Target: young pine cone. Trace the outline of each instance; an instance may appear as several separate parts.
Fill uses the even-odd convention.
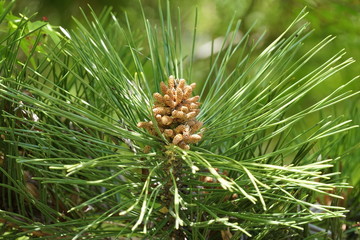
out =
[[[159,127],[160,131],[168,141],[184,149],[190,149],[189,144],[199,142],[202,138],[201,134],[195,134],[202,126],[202,122],[197,121],[196,117],[200,112],[199,108],[200,104],[198,101],[200,96],[191,97],[192,92],[196,85],[195,82],[188,86],[184,79],[175,79],[174,76],[170,76],[168,80],[168,86],[163,82],[160,83],[161,94],[159,93],[154,93],[155,104],[153,107],[153,113]],[[152,121],[147,122],[139,122],[137,126],[148,130],[150,134],[157,136],[157,133],[154,128]]]

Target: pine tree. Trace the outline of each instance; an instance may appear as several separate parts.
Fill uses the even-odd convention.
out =
[[[343,207],[327,204],[319,200],[324,196],[342,198],[333,191],[348,187],[332,168],[340,159],[334,153],[330,159],[326,154],[342,142],[337,141],[351,129],[357,127],[344,117],[324,116],[313,125],[306,120],[317,113],[326,114],[323,110],[359,93],[346,90],[346,86],[359,79],[355,78],[327,95],[322,99],[307,106],[299,104],[315,87],[324,85],[329,78],[355,61],[351,58],[343,60],[345,54],[343,50],[324,62],[316,65],[310,73],[301,72],[303,67],[335,38],[329,36],[300,57],[296,54],[310,36],[304,10],[277,39],[257,55],[259,41],[252,43],[250,30],[238,40],[236,33],[240,31],[241,21],[233,20],[228,26],[220,52],[211,54],[209,67],[195,59],[196,21],[191,51],[187,52],[182,44],[181,11],[173,11],[171,6],[158,10],[162,20],[158,28],[148,21],[143,9],[144,32],[127,18],[122,22],[107,8],[98,16],[90,9],[91,17],[84,13],[83,20],[75,20],[77,26],[72,30],[54,28],[48,23],[10,15],[11,6],[1,2],[1,23],[9,31],[1,35],[0,91],[1,101],[1,141],[0,218],[5,238],[10,239],[25,236],[35,239],[304,239],[327,237],[326,231],[311,235],[311,228],[324,227],[322,220],[343,218],[346,211]],[[177,23],[172,22],[174,13],[178,15]]]

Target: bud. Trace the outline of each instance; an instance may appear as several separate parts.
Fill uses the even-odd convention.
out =
[[[183,135],[182,134],[177,134],[174,138],[173,140],[173,144],[177,145],[179,142],[183,140]]]
[[[163,115],[168,114],[170,114],[170,108],[166,107],[155,107],[153,110],[153,111],[155,115],[159,114]]]
[[[182,89],[183,90],[186,83],[184,79],[180,79],[179,81],[178,88]]]
[[[175,96],[174,95],[175,93],[174,89],[168,89],[167,92],[167,96],[168,94],[171,100],[175,100]]]
[[[172,112],[172,116],[175,118],[178,118],[180,120],[186,119],[186,114],[184,112],[175,110]]]
[[[186,117],[189,121],[190,120],[196,117],[197,115],[198,114],[194,111],[192,111],[193,112],[189,112],[187,115],[186,113]]]
[[[182,89],[178,88],[176,90],[176,99],[175,97],[176,105],[178,105],[183,99],[183,93]]]
[[[198,105],[194,103],[190,103],[190,109],[197,109],[198,107]]]
[[[175,106],[175,104],[172,98],[167,94],[164,95],[164,100],[165,104],[171,108],[174,108]]]
[[[166,93],[168,89],[168,88],[163,81],[162,83],[161,81],[160,86],[161,91],[163,94],[167,94]]]
[[[193,134],[192,136],[191,134],[187,141],[187,143],[196,143],[200,141],[201,140],[201,136],[197,134]]]
[[[155,118],[159,124],[160,124],[162,120],[162,116],[159,114],[158,113],[155,117]]]
[[[199,96],[195,96],[191,98],[189,98],[188,97],[187,102],[194,103],[198,101],[199,100]]]
[[[190,97],[192,92],[192,88],[189,86],[185,86],[184,88],[184,92],[183,99],[186,100]]]
[[[163,103],[164,99],[163,101],[163,96],[159,93],[154,93],[153,96],[156,100],[158,103]]]
[[[175,83],[175,79],[173,75],[171,75],[170,77],[169,75],[168,82],[168,86],[171,90],[174,89]]]
[[[161,119],[161,123],[164,125],[169,125],[173,122],[173,118],[168,116],[162,116]]]

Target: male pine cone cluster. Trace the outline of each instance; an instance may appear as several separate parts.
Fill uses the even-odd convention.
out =
[[[199,96],[191,97],[192,92],[196,85],[195,82],[188,86],[184,79],[175,79],[174,76],[170,76],[168,80],[168,85],[167,87],[163,81],[160,84],[162,94],[158,93],[154,93],[155,104],[153,108],[153,113],[157,122],[160,131],[167,140],[180,147],[187,150],[190,149],[189,144],[199,142],[202,138],[201,134],[195,134],[202,126],[202,122],[197,121],[196,117],[199,113]],[[156,132],[152,121],[147,122],[139,122],[138,127],[147,129],[152,135],[157,136],[157,132]]]

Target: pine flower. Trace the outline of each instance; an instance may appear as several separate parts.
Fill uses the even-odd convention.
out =
[[[195,133],[201,129],[203,123],[196,120],[196,116],[200,113],[199,107],[200,105],[198,96],[191,97],[193,91],[196,86],[196,84],[187,85],[185,79],[175,79],[174,76],[169,76],[167,85],[163,82],[160,83],[161,94],[159,93],[154,93],[153,96],[155,100],[155,104],[153,107],[153,113],[160,131],[169,142],[182,148],[187,150],[190,149],[189,144],[197,143],[202,139],[202,135]],[[157,136],[157,132],[155,131],[153,123],[150,121],[148,122],[139,122],[137,126],[148,130],[150,134]]]

